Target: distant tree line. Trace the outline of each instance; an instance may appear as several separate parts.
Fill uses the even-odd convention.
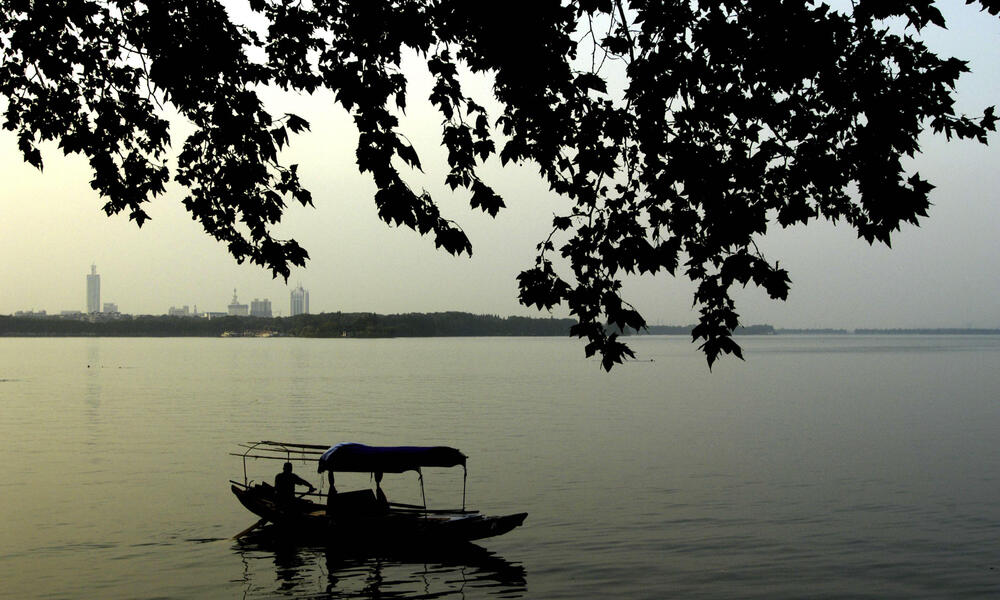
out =
[[[683,326],[673,325],[659,325],[649,326],[637,334],[644,335],[691,335],[696,325],[692,324]],[[774,335],[776,331],[773,326],[764,324],[760,325],[738,326],[734,331],[734,335]]]
[[[197,336],[204,337],[219,336],[228,331],[242,331],[250,327],[258,327],[258,322],[272,320],[241,317],[228,317],[213,319],[167,316],[130,316],[126,315],[121,318],[96,321],[53,316],[41,318],[0,316],[0,335],[7,336],[94,336],[117,337],[178,337]]]
[[[852,332],[846,329],[826,328],[783,328],[774,330],[777,335],[840,335],[849,334]]]
[[[983,329],[961,328],[922,328],[902,329],[898,328],[896,329],[856,329],[854,334],[865,335],[996,335],[1000,334],[1000,329]]]
[[[358,338],[480,336],[566,336],[569,328],[575,321],[570,319],[483,315],[460,312],[414,313],[384,315],[368,312],[337,312],[272,318],[229,316],[209,319],[205,318],[170,316],[123,316],[117,319],[91,320],[53,316],[41,318],[33,317],[0,316],[0,336],[15,337],[168,337],[281,336],[315,338],[352,337]],[[999,335],[1000,329],[915,328],[911,329],[857,329],[852,332],[859,335],[970,335]],[[733,333],[743,335],[851,334],[847,329],[776,329],[770,324],[739,326]],[[691,336],[696,324],[683,325],[653,325],[640,332],[629,329],[619,333],[625,335],[678,335]]]
[[[566,336],[569,328],[575,321],[568,319],[516,317],[501,317],[493,315],[477,315],[463,312],[415,313],[384,315],[373,313],[351,313],[338,312],[275,318],[243,317],[230,316],[212,319],[174,316],[125,316],[119,319],[92,321],[55,317],[39,318],[0,316],[0,335],[7,336],[198,337],[270,335],[319,338],[342,337],[429,337],[452,336]]]

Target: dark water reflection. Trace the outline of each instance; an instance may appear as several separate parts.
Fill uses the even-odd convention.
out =
[[[241,557],[244,567],[244,598],[406,598],[410,599],[463,598],[469,593],[478,598],[519,598],[525,596],[527,586],[525,570],[522,565],[511,562],[477,545],[469,544],[429,549],[400,549],[376,552],[297,543],[293,540],[277,538],[267,529],[236,543],[233,550]]]
[[[748,360],[720,362],[710,374],[686,337],[633,339],[640,356],[656,360],[602,373],[572,339],[485,339],[311,340],[281,339],[2,339],[0,352],[0,598],[214,599],[219,598],[662,598],[879,598],[1000,598],[1000,337],[772,336],[742,340]],[[356,441],[380,444],[455,445],[470,457],[468,505],[489,514],[530,513],[524,527],[474,548],[441,556],[343,556],[321,547],[232,542],[231,537],[255,520],[234,498],[226,481],[243,476],[241,461],[227,455],[239,441],[268,438],[320,443]],[[444,469],[426,478],[429,503],[449,507],[462,500],[462,476]],[[419,503],[421,490],[413,476],[383,481],[390,498]],[[275,464],[251,464],[250,479],[272,480]]]

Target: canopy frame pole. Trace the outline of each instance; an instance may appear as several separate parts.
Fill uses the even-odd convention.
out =
[[[463,464],[463,493],[462,510],[464,511],[466,508],[466,500],[467,478],[467,470],[465,464]]]
[[[421,488],[421,492],[424,512],[425,519],[426,517],[426,511],[427,507],[423,476],[422,471],[419,467],[417,471],[420,484]]]
[[[247,471],[246,464],[246,459],[248,454],[261,444],[261,442],[257,442],[252,444],[243,454],[242,458],[243,462],[244,482],[244,487],[248,488],[249,487]]]

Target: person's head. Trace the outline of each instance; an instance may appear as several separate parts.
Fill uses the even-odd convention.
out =
[[[383,477],[383,473],[381,472],[375,472],[374,474],[374,478],[377,485],[381,482]]]
[[[285,462],[283,466],[283,472],[287,472],[285,473],[291,472],[293,467],[291,462]]]

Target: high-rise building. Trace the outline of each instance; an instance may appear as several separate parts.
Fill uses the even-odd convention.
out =
[[[91,273],[87,275],[87,313],[97,313],[101,311],[100,294],[100,276],[96,271],[96,265],[92,264],[91,269]]]
[[[245,304],[240,304],[237,297],[236,289],[234,287],[234,294],[231,302],[228,306],[228,314],[231,316],[247,316],[249,312],[249,307]]]
[[[250,315],[256,317],[272,318],[271,302],[267,299],[255,299],[251,302],[250,309]]]
[[[300,283],[299,286],[291,291],[291,298],[290,315],[295,316],[301,314],[309,314],[309,292],[303,289],[302,285]]]

